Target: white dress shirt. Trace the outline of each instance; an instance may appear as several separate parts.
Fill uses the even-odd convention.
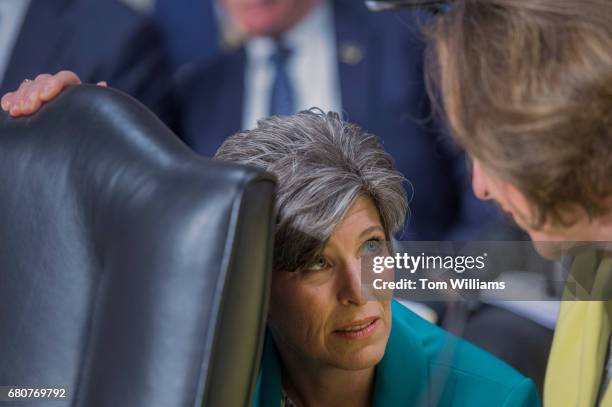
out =
[[[6,70],[10,60],[13,49],[24,20],[30,1],[31,0],[0,0],[0,83],[2,83]]]
[[[283,36],[283,40],[292,53],[287,65],[288,74],[293,86],[295,105],[297,111],[318,107],[325,111],[341,111],[341,95],[334,23],[331,5],[326,1],[322,1],[299,23]],[[256,128],[257,120],[269,116],[270,92],[274,75],[274,66],[270,59],[275,50],[275,42],[272,38],[257,37],[246,42],[247,63],[245,76],[245,93],[243,109],[242,129]]]

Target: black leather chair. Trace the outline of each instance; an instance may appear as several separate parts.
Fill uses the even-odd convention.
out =
[[[92,86],[80,86],[69,89],[31,118],[10,119],[3,113],[0,122],[0,386],[69,386],[69,399],[52,406],[248,406],[256,379],[264,329],[272,249],[274,177],[254,169],[211,161],[192,153],[149,111],[124,93]],[[50,405],[48,401],[15,402],[15,406]]]

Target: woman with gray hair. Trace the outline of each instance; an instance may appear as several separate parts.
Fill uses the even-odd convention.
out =
[[[277,227],[268,325],[269,329],[255,401],[255,406],[397,406],[468,405],[525,406],[540,405],[534,385],[502,362],[421,319],[398,303],[366,294],[361,285],[361,260],[368,256],[385,254],[386,244],[403,224],[407,203],[402,176],[394,170],[392,159],[384,150],[376,137],[366,133],[358,126],[342,121],[337,114],[312,110],[289,117],[274,117],[260,121],[256,129],[236,134],[224,141],[214,159],[255,166],[275,174],[279,180]]]
[[[253,405],[257,407],[324,406],[539,406],[540,402],[534,384],[503,362],[422,319],[399,303],[363,287],[361,262],[373,256],[389,254],[387,243],[403,224],[407,206],[402,177],[376,137],[351,124],[342,121],[337,114],[311,110],[288,117],[272,117],[259,122],[257,128],[230,136],[218,150],[214,159],[253,166],[275,174],[278,180],[277,221],[267,336]],[[40,90],[55,85],[62,87],[70,83],[64,72],[53,77],[39,77],[36,84],[23,89],[14,96],[21,100],[37,100],[35,108],[50,98],[40,99]],[[2,107],[11,110],[10,101]]]

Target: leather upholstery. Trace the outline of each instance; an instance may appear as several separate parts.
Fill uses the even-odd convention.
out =
[[[0,119],[0,385],[68,385],[71,400],[53,406],[248,406],[258,370],[266,312],[272,246],[274,177],[254,169],[211,161],[192,152],[146,108],[119,91],[89,86],[72,87],[31,118],[9,119],[4,113]],[[17,405],[48,405],[48,400]]]

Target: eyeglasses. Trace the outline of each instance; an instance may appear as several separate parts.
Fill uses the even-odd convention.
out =
[[[401,8],[422,8],[438,10],[443,9],[451,0],[377,0],[366,0],[365,3],[368,8],[373,11],[380,11]]]

